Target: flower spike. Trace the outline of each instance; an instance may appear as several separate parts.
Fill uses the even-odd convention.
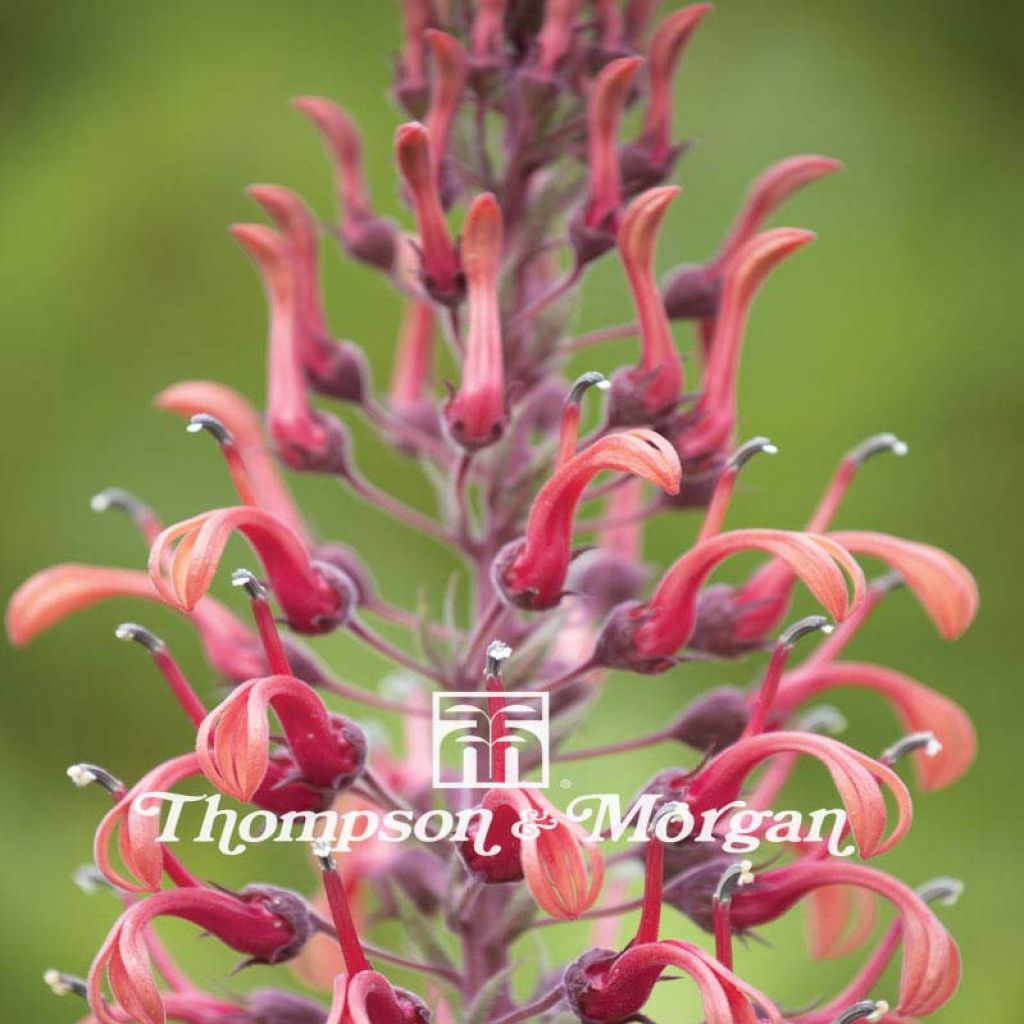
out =
[[[455,305],[462,299],[463,285],[458,256],[444,218],[430,137],[425,126],[414,121],[400,126],[395,137],[396,158],[416,219],[421,249],[421,272],[424,285],[435,300],[443,304]]]
[[[498,288],[502,249],[502,214],[495,197],[488,192],[473,200],[467,215],[460,248],[468,299],[468,328],[465,359],[460,387],[445,407],[445,418],[452,437],[467,450],[474,450],[491,444],[502,435],[506,418],[503,357]]]
[[[597,656],[601,664],[643,672],[661,672],[671,665],[677,650],[689,641],[695,626],[700,586],[718,563],[742,550],[765,551],[784,561],[820,602],[833,620],[842,621],[863,603],[866,585],[861,569],[841,544],[822,536],[777,530],[753,529],[720,534],[696,545],[673,564],[663,577],[649,600],[643,604],[626,604],[615,610],[606,622],[598,641]],[[847,576],[853,591],[847,595]]]
[[[324,563],[313,563],[304,542],[282,522],[263,510],[245,506],[209,511],[167,528],[156,541],[150,554],[149,577],[160,596],[170,605],[191,612],[208,591],[229,537],[236,529],[244,535],[261,559],[273,589],[291,625],[299,632],[318,633],[334,628],[346,619],[354,597],[350,585]]]
[[[397,233],[393,224],[375,215],[370,204],[361,168],[361,141],[357,127],[349,115],[332,101],[318,97],[304,96],[293,101],[294,107],[310,119],[320,134],[333,164],[340,221],[340,238],[347,252],[353,257],[387,272],[391,271],[395,260]]]
[[[668,493],[675,493],[679,489],[680,473],[678,457],[665,439],[649,430],[637,429],[605,436],[558,468],[540,491],[531,510],[524,538],[509,545],[498,554],[493,569],[496,583],[508,601],[523,608],[538,610],[554,606],[560,599],[571,556],[573,516],[584,489],[593,477],[603,470],[614,470],[635,475],[655,484]]]
[[[654,258],[657,235],[668,207],[681,190],[676,185],[650,189],[637,197],[627,209],[618,232],[618,246],[637,310],[642,351],[641,363],[634,368],[620,370],[613,379],[609,413],[610,422],[617,425],[653,422],[671,410],[679,400],[683,385],[683,367],[655,281]]]
[[[269,729],[266,717],[267,710],[272,709],[280,722],[291,754],[299,770],[302,782],[312,787],[336,791],[350,784],[361,772],[365,761],[366,741],[361,731],[347,719],[329,715],[320,698],[308,685],[290,676],[278,675],[250,681],[237,688],[205,718],[197,733],[196,750],[203,772],[221,791],[243,802],[250,801],[263,784],[269,767]]]
[[[343,401],[361,403],[365,395],[368,371],[363,353],[353,344],[334,342],[327,324],[320,290],[319,267],[319,235],[316,222],[301,198],[289,189],[272,185],[252,185],[246,192],[264,207],[288,242],[290,248],[301,361],[311,384],[320,392]]]

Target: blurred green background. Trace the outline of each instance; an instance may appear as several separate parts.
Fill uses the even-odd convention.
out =
[[[873,462],[855,485],[840,524],[886,530],[947,546],[976,571],[984,597],[980,620],[960,644],[942,644],[905,593],[890,600],[855,646],[857,656],[891,664],[958,698],[974,716],[982,750],[973,773],[952,789],[918,799],[911,837],[884,862],[912,885],[943,873],[965,879],[965,899],[942,914],[964,947],[965,982],[941,1022],[1020,1019],[1019,901],[1021,698],[1012,642],[1020,605],[1014,568],[1019,528],[1021,344],[1009,305],[1020,275],[1020,4],[1008,1],[969,5],[949,0],[724,0],[694,41],[680,82],[678,116],[686,134],[700,140],[678,171],[685,193],[672,212],[660,252],[661,266],[709,255],[753,174],[789,153],[820,152],[844,159],[848,169],[790,201],[783,222],[817,229],[821,239],[774,277],[754,313],[742,374],[743,434],[769,433],[782,454],[751,466],[731,520],[736,524],[799,525],[840,453],[868,433],[893,429],[910,443],[911,457]],[[388,151],[396,115],[385,95],[397,34],[393,3],[256,0],[5,1],[1,6],[0,317],[4,332],[4,597],[31,571],[63,559],[139,566],[144,551],[124,520],[91,515],[87,498],[103,486],[122,485],[149,499],[169,522],[232,498],[212,445],[186,437],[179,421],[150,409],[150,397],[167,383],[196,376],[224,380],[261,401],[265,309],[254,271],[225,231],[230,221],[260,218],[241,190],[250,181],[282,182],[300,190],[326,218],[332,211],[330,177],[316,137],[286,101],[302,92],[334,96],[361,117],[374,196],[388,213],[400,215]],[[108,897],[80,895],[68,881],[105,806],[100,792],[76,792],[63,775],[69,762],[96,760],[127,779],[189,745],[191,735],[140,651],[111,642],[115,623],[135,617],[165,635],[203,693],[212,685],[190,632],[168,612],[112,604],[73,618],[25,651],[2,650],[5,699],[0,750],[4,1020],[74,1020],[80,1007],[55,1002],[39,980],[49,965],[82,973],[116,911]],[[410,605],[425,586],[435,607],[452,563],[445,553],[379,517],[327,480],[301,479],[294,484],[318,529],[364,550],[389,598]],[[601,742],[654,726],[712,679],[752,680],[758,662],[612,681],[582,741]],[[328,253],[326,279],[334,330],[365,345],[379,382],[389,373],[398,306],[377,277]],[[739,969],[793,1006],[834,990],[859,962],[807,964],[797,915],[765,931],[774,948],[739,952]],[[230,862],[198,852],[189,862],[227,886],[256,878],[311,889],[309,867],[295,850],[278,848]],[[168,929],[178,949],[212,987],[266,985],[285,973],[259,969],[225,982],[231,958],[187,929]],[[613,784],[626,793],[677,754],[666,748],[565,774],[578,793]],[[621,322],[630,312],[621,270],[606,260],[586,286],[581,328]],[[428,486],[355,426],[360,461],[374,479],[426,507]],[[895,738],[895,724],[873,699],[848,698],[849,741],[875,750]],[[323,645],[346,676],[372,686],[388,666],[340,639]],[[652,531],[648,556],[664,564],[692,537],[693,521],[663,516]],[[666,1008],[690,1004],[674,984],[653,1005],[656,1020],[696,1019]],[[792,807],[827,795],[825,782],[809,769],[794,790]],[[551,929],[557,959],[583,947],[583,929]],[[632,359],[634,344],[624,342],[579,368]],[[676,935],[693,938],[693,929],[672,915]]]

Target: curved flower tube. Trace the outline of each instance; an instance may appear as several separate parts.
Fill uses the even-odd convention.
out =
[[[312,562],[306,544],[283,523],[268,512],[248,506],[237,506],[203,513],[165,529],[152,547],[149,562],[149,578],[159,594],[167,603],[185,611],[192,611],[209,588],[230,535],[237,530],[245,536],[261,560],[273,590],[291,626],[299,632],[318,633],[332,629],[345,619],[354,596],[337,572],[331,573],[326,565]]]
[[[467,75],[467,65],[465,53],[457,40],[448,33],[429,28],[423,35],[431,50],[434,60],[429,108],[425,120],[434,155],[434,170],[438,181],[442,182],[442,166],[444,155],[448,148],[451,125],[462,99]]]
[[[466,283],[468,306],[468,324],[461,384],[445,407],[445,416],[449,431],[457,443],[469,450],[475,450],[493,443],[502,435],[506,418],[503,356],[498,290],[498,279],[501,265],[503,228],[501,211],[493,194],[485,193],[474,199],[467,213],[460,246],[461,260]]]
[[[740,551],[755,550],[767,552],[783,561],[805,584],[834,620],[842,621],[863,603],[866,585],[861,569],[842,546],[824,536],[779,530],[751,529],[719,534],[695,545],[669,568],[647,602],[623,604],[609,615],[599,638],[596,654],[599,664],[653,674],[669,668],[677,651],[690,639],[695,625],[700,587],[718,563]],[[847,594],[847,576],[852,586],[852,594]]]
[[[122,796],[101,821],[94,836],[93,853],[95,864],[106,879],[114,886],[127,892],[155,892],[159,889],[164,870],[163,850],[157,840],[161,827],[159,816],[142,812],[136,804],[137,798],[149,793],[166,791],[182,781],[199,774],[199,763],[194,753],[177,757],[157,766]],[[110,842],[115,836],[120,857],[131,878],[124,876],[115,869],[110,854]]]
[[[424,111],[427,101],[428,89],[426,71],[426,51],[423,37],[434,21],[433,0],[401,0],[402,24],[402,46],[396,69],[395,95],[401,105],[414,116],[419,117]]]
[[[743,782],[756,767],[771,756],[782,753],[802,753],[819,759],[829,771],[848,815],[849,825],[860,855],[867,858],[886,852],[902,839],[909,828],[911,819],[911,801],[906,786],[891,769],[830,737],[794,732],[775,732],[745,737],[716,755],[692,776],[682,781],[685,797],[696,816],[703,810],[723,807],[738,796]],[[880,785],[887,789],[895,802],[898,817],[889,835],[885,835],[888,813]]]
[[[824,885],[808,893],[808,944],[811,955],[816,959],[831,959],[843,957],[862,947],[872,933],[877,921],[877,907],[873,894],[855,886],[845,885]]]
[[[396,132],[395,145],[397,165],[415,214],[421,247],[421,271],[424,285],[437,302],[454,306],[462,299],[463,289],[459,259],[444,217],[430,136],[425,126],[414,121],[400,126]]]
[[[618,146],[619,125],[632,81],[642,61],[640,57],[622,57],[608,63],[598,74],[591,87],[587,105],[588,143],[588,198],[581,218],[572,225],[578,259],[585,263],[599,255],[613,244],[618,224],[618,212],[623,198]]]
[[[548,0],[544,5],[544,20],[537,35],[537,46],[536,63],[540,72],[548,76],[553,75],[558,65],[568,52],[572,43],[576,18],[582,5],[582,0]]]
[[[292,468],[300,470],[340,471],[344,464],[344,437],[339,423],[313,410],[309,402],[300,347],[300,326],[298,316],[298,294],[289,246],[285,239],[271,228],[256,224],[237,224],[232,226],[232,233],[253,259],[262,277],[269,307],[269,343],[267,413],[269,432],[283,460]]]
[[[766,232],[750,240],[735,254],[725,271],[720,305],[715,325],[701,393],[693,412],[687,415],[676,436],[681,457],[685,460],[703,460],[730,450],[735,444],[738,376],[743,338],[752,302],[765,278],[783,259],[815,239],[814,233],[791,228],[781,228]]]
[[[204,719],[197,732],[196,753],[203,773],[223,792],[243,802],[249,802],[263,784],[268,770],[270,733],[266,715],[268,708],[273,710],[280,723],[300,781],[311,787],[336,791],[350,784],[361,772],[365,762],[366,740],[361,730],[348,720],[328,713],[320,697],[306,684],[291,676],[277,675],[249,681],[238,687]]]
[[[657,235],[669,205],[681,191],[676,185],[649,189],[634,200],[624,214],[618,234],[618,245],[637,311],[642,352],[639,366],[618,371],[613,378],[608,419],[614,424],[650,423],[671,410],[680,399],[684,379],[683,366],[655,280],[654,259]]]
[[[274,964],[288,959],[296,953],[312,932],[308,909],[299,897],[286,891],[252,885],[238,894],[203,888],[189,888],[159,892],[125,910],[102,945],[90,969],[87,984],[89,1005],[99,1024],[123,1024],[102,996],[105,976],[117,1006],[139,1024],[164,1024],[166,1015],[162,997],[154,982],[146,941],[146,931],[153,919],[162,916],[178,917],[195,924],[231,948],[248,956],[252,962]]]
[[[681,471],[675,450],[664,438],[650,430],[638,429],[604,436],[558,468],[539,492],[531,510],[523,538],[508,545],[498,554],[492,570],[497,585],[508,601],[523,608],[537,610],[552,607],[559,602],[570,560],[573,519],[576,507],[587,484],[602,470],[612,470],[632,474],[655,484],[668,493],[678,492]]]
[[[391,270],[395,260],[397,231],[390,222],[375,215],[372,209],[363,177],[361,162],[361,142],[358,130],[352,118],[333,101],[320,97],[304,96],[293,101],[294,107],[310,119],[322,138],[333,166],[340,223],[339,231],[342,243],[351,256],[387,272]]]
[[[779,917],[804,896],[825,886],[846,885],[880,895],[893,904],[900,916],[903,956],[897,1012],[913,1016],[932,1014],[948,1001],[959,983],[960,959],[956,944],[938,919],[919,895],[899,881],[876,869],[846,861],[828,860],[824,861],[803,861],[758,874],[752,884],[737,891],[732,900],[731,914],[733,923],[743,929],[762,925]]]
[[[930,754],[921,749],[911,754],[919,787],[924,791],[932,791],[949,785],[965,773],[976,755],[977,741],[973,726],[963,709],[954,701],[901,673],[883,666],[849,662],[837,662],[798,670],[783,677],[773,708],[776,713],[784,717],[806,702],[834,689],[846,687],[868,689],[887,699],[906,733],[931,732],[942,749]]]
[[[213,381],[193,380],[180,382],[164,389],[154,399],[154,405],[189,420],[198,415],[212,415],[230,433],[230,443],[221,443],[236,492],[243,503],[257,505],[279,518],[301,535],[305,533],[304,523],[265,443],[261,418],[253,406],[241,394],[226,386]]]
[[[351,977],[343,973],[334,979],[331,1007],[325,1024],[428,1024],[431,1018],[428,1009],[411,993],[396,988],[380,973],[367,969]]]
[[[826,175],[842,169],[840,161],[816,155],[801,155],[788,158],[766,169],[751,186],[740,214],[717,253],[707,264],[696,266],[683,266],[670,275],[662,293],[671,319],[696,317],[701,320],[701,337],[705,358],[713,345],[712,337],[713,323],[719,304],[722,276],[741,248],[754,237],[771,214],[791,195],[800,188]]]
[[[393,373],[389,393],[390,406],[395,411],[419,421],[434,415],[434,409],[426,390],[426,384],[430,377],[436,330],[436,321],[433,305],[425,299],[412,298],[407,300],[395,356]]]
[[[702,20],[713,9],[711,3],[696,3],[681,8],[664,19],[655,30],[648,46],[649,87],[646,111],[638,144],[653,167],[659,169],[658,178],[663,177],[671,168],[671,162],[676,150],[671,144],[673,81],[685,48]]]
[[[745,982],[703,949],[690,943],[673,940],[637,943],[618,954],[608,950],[591,950],[567,969],[565,979],[566,995],[576,1014],[587,1024],[621,1024],[636,1019],[664,970],[673,967],[682,971],[696,983],[699,992],[706,1024],[756,1024],[760,1021],[784,1024],[783,1018],[769,998]]]
[[[535,790],[507,788],[489,790],[481,802],[481,808],[494,815],[486,837],[488,847],[497,847],[498,852],[488,856],[478,854],[474,848],[475,833],[471,825],[469,840],[458,848],[467,867],[481,882],[500,883],[525,879],[538,906],[555,919],[574,920],[592,907],[600,893],[603,880],[603,862],[596,845],[585,838],[582,829]]]
[[[289,189],[273,185],[252,185],[246,192],[263,206],[289,244],[299,336],[299,353],[310,383],[320,392],[343,401],[361,402],[365,394],[368,371],[363,353],[353,344],[334,341],[326,320],[320,286],[319,265],[319,235],[316,222],[303,200]]]
[[[42,570],[25,581],[13,594],[6,609],[5,622],[9,639],[14,646],[22,646],[70,615],[105,600],[117,598],[139,598],[165,604],[146,573],[142,571],[74,563],[65,563]],[[177,610],[185,612],[196,627],[207,659],[220,674],[235,682],[265,672],[266,664],[258,641],[231,611],[208,595],[187,611],[175,605]]]

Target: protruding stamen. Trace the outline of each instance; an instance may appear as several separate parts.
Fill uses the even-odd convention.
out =
[[[755,879],[752,862],[748,860],[743,860],[731,864],[722,874],[714,890],[713,898],[720,902],[728,902],[739,887],[752,884]]]
[[[276,674],[291,675],[292,670],[282,643],[268,598],[268,591],[261,581],[248,569],[240,568],[232,572],[232,586],[245,590],[250,599],[252,611],[268,663],[272,672]]]
[[[166,649],[164,641],[144,627],[135,623],[126,622],[116,626],[114,637],[119,640],[136,642],[153,654]]]
[[[936,756],[942,749],[941,744],[933,733],[929,731],[921,731],[908,734],[886,749],[880,754],[879,760],[890,768],[904,758],[917,751],[923,751],[928,757]]]
[[[322,838],[314,842],[313,851],[321,866],[323,883],[346,969],[346,973],[350,976],[371,969],[364,952],[351,913],[343,882],[331,853],[331,845],[329,840]]]
[[[333,846],[329,839],[321,838],[314,841],[312,845],[313,852],[324,872],[332,872],[336,869],[336,865],[333,855]]]
[[[865,1021],[871,1024],[877,1024],[889,1010],[889,1005],[885,1001],[863,1000],[852,1005],[835,1018],[832,1024],[853,1024],[858,1021]]]
[[[202,413],[191,416],[186,428],[187,433],[196,434],[205,431],[210,433],[221,446],[233,445],[234,441],[232,435],[219,419],[209,414]]]
[[[760,453],[773,455],[778,453],[778,448],[766,437],[758,436],[746,442],[734,451],[726,463],[716,483],[697,542],[703,541],[720,532],[732,498],[739,472],[754,456]]]
[[[821,632],[827,635],[833,633],[834,627],[825,616],[817,615],[812,615],[804,618],[795,623],[782,633],[779,639],[779,644],[792,648],[802,637],[815,632]]]
[[[86,763],[78,763],[70,766],[67,770],[67,775],[77,787],[84,788],[95,783],[101,786],[112,796],[118,796],[124,792],[125,788],[122,782],[105,769],[97,765]]]
[[[232,586],[245,589],[252,600],[267,600],[267,590],[263,584],[249,569],[239,568],[232,571],[231,582]]]
[[[586,392],[593,387],[606,391],[611,385],[604,375],[596,371],[589,371],[578,377],[574,382],[567,397],[563,410],[556,466],[561,466],[576,453],[578,439],[582,400]]]
[[[917,887],[916,892],[925,903],[935,903],[947,907],[955,905],[964,892],[965,886],[961,880],[945,876],[941,876],[930,880]]]
[[[838,736],[845,732],[848,726],[847,718],[838,709],[831,705],[820,705],[810,709],[798,722],[799,730],[819,735]]]
[[[513,654],[512,649],[506,642],[496,639],[489,643],[486,652],[485,675],[500,678],[503,664]]]
[[[87,998],[87,987],[84,980],[76,976],[61,972],[55,969],[49,969],[42,974],[44,982],[54,994],[59,996],[76,995],[82,998]]]
[[[206,716],[206,708],[192,688],[180,667],[170,653],[164,641],[144,627],[134,623],[127,622],[119,625],[115,630],[115,636],[118,640],[136,642],[146,649],[178,702],[195,726],[200,725]]]
[[[232,433],[217,417],[207,413],[199,413],[191,416],[186,427],[187,433],[195,434],[206,432],[214,438],[220,448],[226,463],[229,474],[241,500],[246,504],[260,506],[260,502],[257,495],[243,457]]]
[[[762,453],[772,455],[778,454],[779,448],[766,437],[758,436],[744,443],[732,454],[727,463],[727,467],[736,471],[740,469],[757,454]]]
[[[80,891],[87,895],[92,895],[101,890],[112,890],[113,887],[94,864],[81,864],[72,873],[72,882]]]
[[[875,455],[887,451],[899,457],[907,455],[909,450],[908,445],[891,432],[883,432],[868,438],[856,446],[848,453],[847,458],[858,466]]]
[[[491,722],[490,770],[492,783],[504,783],[506,779],[506,760],[508,744],[504,741],[507,735],[507,727],[504,711],[506,705],[502,675],[503,664],[512,655],[512,648],[503,641],[496,639],[490,642],[486,650],[485,667],[485,688],[488,693],[487,709]]]
[[[158,518],[151,508],[131,493],[120,488],[112,487],[95,494],[90,500],[90,507],[94,512],[101,513],[114,508],[127,514],[140,530],[147,541],[151,544],[160,531],[160,524]]]

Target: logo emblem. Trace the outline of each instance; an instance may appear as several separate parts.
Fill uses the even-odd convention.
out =
[[[548,787],[549,765],[549,693],[532,691],[503,693],[503,706],[492,712],[488,708],[488,693],[479,691],[459,692],[433,692],[432,736],[433,787],[437,788],[502,789],[512,788],[539,789]],[[498,759],[504,761],[504,779],[496,782],[492,768]],[[521,773],[537,768],[540,776],[528,780],[521,778]],[[444,766],[455,765],[454,771]]]

